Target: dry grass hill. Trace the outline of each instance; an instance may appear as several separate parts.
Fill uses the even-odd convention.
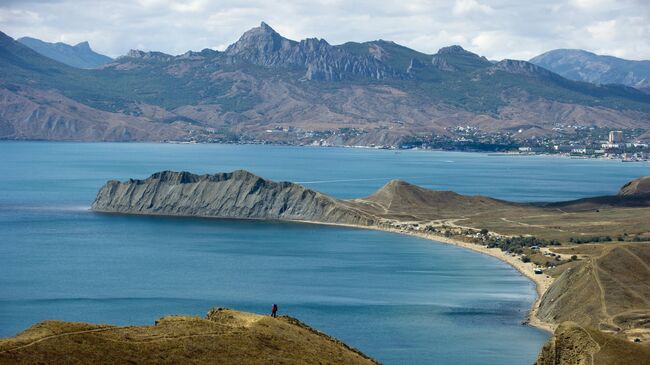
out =
[[[219,308],[210,310],[206,318],[187,316],[169,316],[158,320],[154,326],[138,326],[120,327],[108,325],[54,321],[41,322],[14,337],[0,340],[0,364],[179,364],[183,363],[202,364],[377,364],[374,360],[336,340],[307,326],[295,319],[283,316],[277,318]]]
[[[535,365],[638,365],[648,364],[650,357],[650,346],[646,343],[633,343],[596,330],[582,327],[575,323],[566,322],[559,326],[554,335],[541,350]]]

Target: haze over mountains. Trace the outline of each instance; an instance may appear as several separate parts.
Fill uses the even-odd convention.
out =
[[[95,52],[91,49],[88,42],[82,42],[72,46],[62,42],[52,43],[46,42],[30,37],[23,37],[16,40],[41,54],[52,59],[71,66],[81,68],[88,69],[95,68],[104,64],[111,62],[112,58]]]
[[[445,47],[433,55],[424,54],[389,41],[351,42],[333,46],[323,39],[288,40],[264,23],[251,29],[223,52],[207,49],[175,56],[157,52],[133,51],[97,69],[81,70],[46,58],[2,33],[0,43],[0,139],[88,140],[113,141],[161,140],[238,141],[262,140],[276,142],[308,143],[325,138],[331,144],[354,145],[395,145],[419,135],[450,135],[454,127],[470,125],[493,133],[525,130],[537,134],[549,134],[557,125],[577,125],[616,128],[647,128],[650,117],[650,96],[632,88],[613,85],[597,85],[569,80],[526,61],[505,60],[495,64],[458,46]]]
[[[600,84],[622,84],[650,92],[650,61],[634,61],[608,56],[598,55],[587,51],[574,49],[556,49],[532,58],[530,62],[559,74],[569,79]]]

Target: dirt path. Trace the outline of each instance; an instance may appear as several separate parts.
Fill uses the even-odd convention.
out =
[[[646,270],[650,272],[650,266],[647,265],[639,256],[635,254],[630,250],[626,247],[622,247],[623,250],[637,260]]]
[[[81,334],[90,333],[103,332],[118,329],[115,327],[111,327],[107,328],[101,328],[89,330],[69,332],[55,335],[46,336],[23,345],[6,350],[0,351],[0,353],[6,353],[14,351],[23,349],[45,341],[62,337]]]

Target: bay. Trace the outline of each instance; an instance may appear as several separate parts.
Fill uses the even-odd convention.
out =
[[[54,319],[120,324],[150,324],[167,313],[204,315],[211,306],[224,306],[265,313],[277,302],[281,313],[292,315],[388,364],[531,364],[547,334],[520,324],[535,297],[534,286],[511,267],[491,257],[413,237],[356,229],[276,222],[121,216],[92,213],[88,208],[100,186],[108,179],[145,178],[153,172],[166,169],[208,173],[246,169],[267,178],[300,182],[309,187],[342,198],[366,197],[391,179],[399,178],[422,186],[521,201],[551,201],[614,193],[624,182],[650,173],[650,165],[597,160],[576,160],[543,156],[515,157],[465,153],[267,146],[17,142],[2,142],[0,150],[0,336],[10,336],[41,320]]]

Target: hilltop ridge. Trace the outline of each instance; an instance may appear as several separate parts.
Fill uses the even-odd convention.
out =
[[[222,308],[212,308],[205,318],[190,316],[167,316],[157,320],[154,326],[133,326],[123,327],[73,322],[51,321],[42,322],[11,338],[0,339],[0,364],[106,364],[127,363],[150,364],[179,364],[183,363],[204,364],[267,364],[272,363],[295,364],[318,364],[329,363],[352,364],[378,364],[374,360],[336,339],[315,330],[294,318],[283,316],[276,318]]]

